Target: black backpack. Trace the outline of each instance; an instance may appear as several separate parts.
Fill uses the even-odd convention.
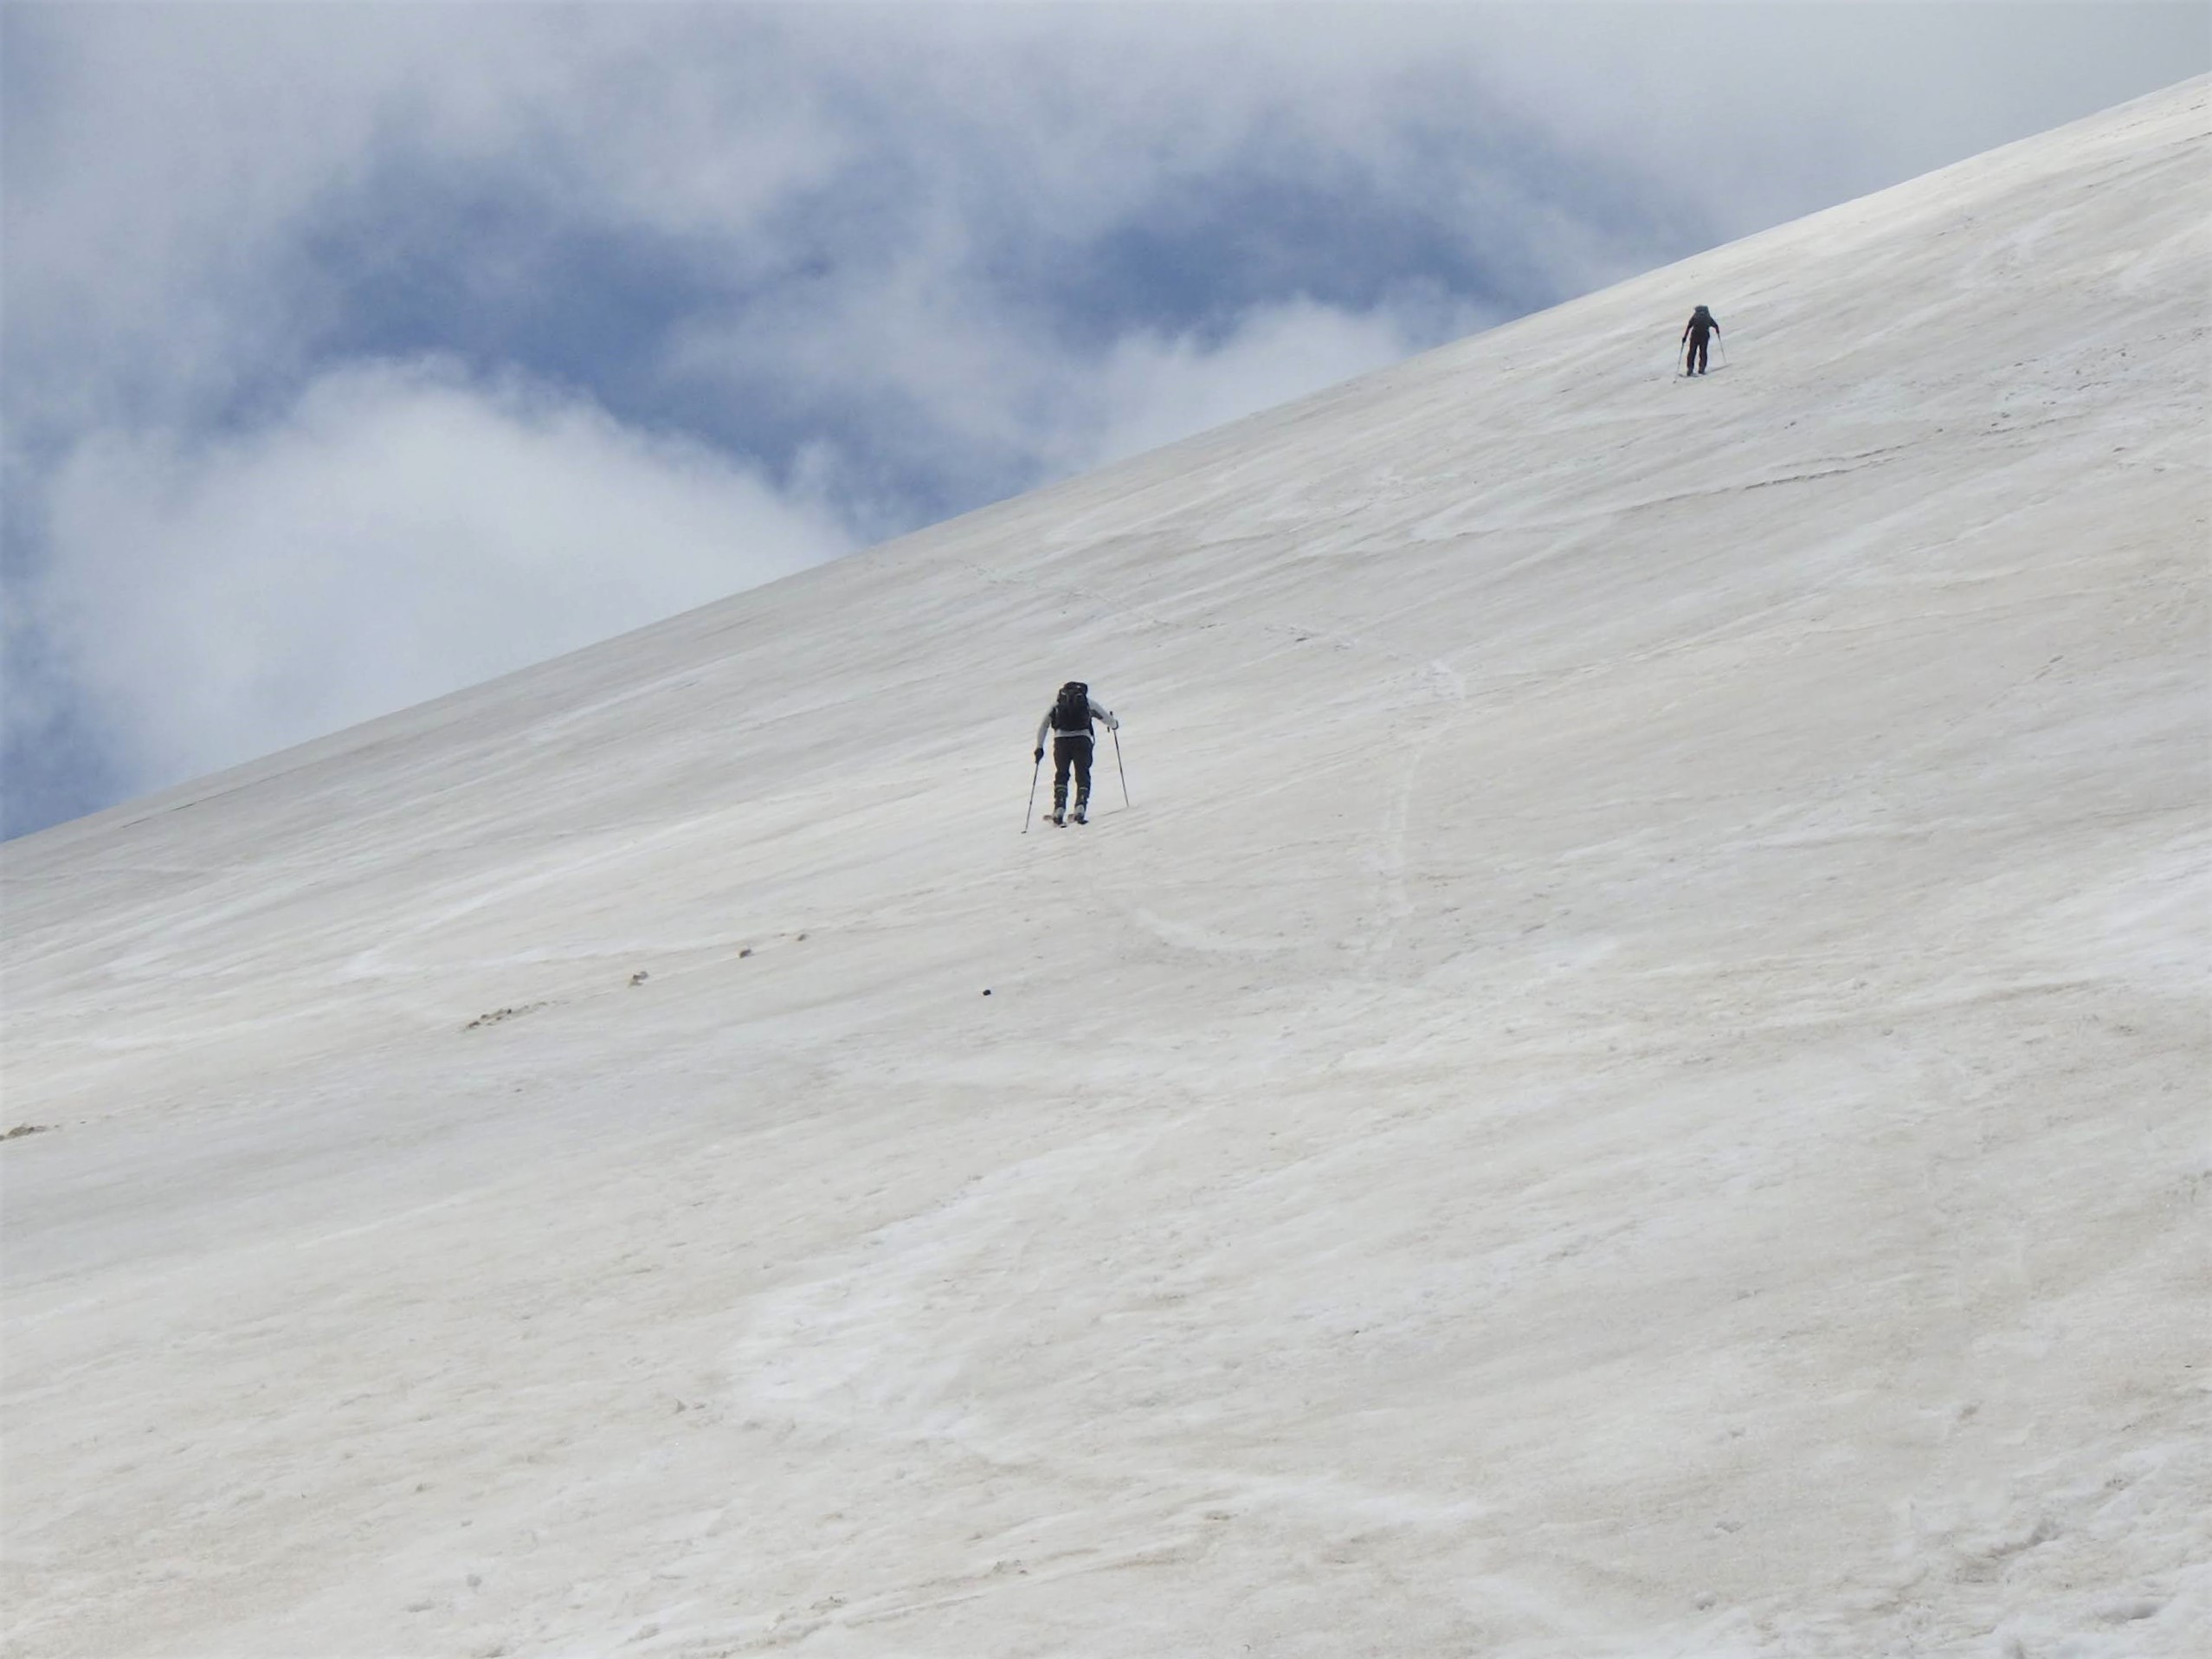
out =
[[[1093,730],[1087,686],[1081,682],[1070,681],[1061,687],[1054,703],[1051,722],[1052,729],[1057,733],[1087,733]]]

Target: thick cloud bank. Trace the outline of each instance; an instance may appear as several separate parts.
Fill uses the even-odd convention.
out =
[[[850,541],[830,513],[697,443],[622,427],[590,405],[522,384],[478,387],[431,364],[334,370],[268,429],[199,443],[103,436],[76,447],[52,485],[49,531],[60,558],[40,589],[39,618],[66,654],[134,776],[198,771],[303,739],[574,648],[847,551]]]

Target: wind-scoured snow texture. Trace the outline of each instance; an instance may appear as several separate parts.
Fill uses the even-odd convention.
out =
[[[5,1142],[6,1648],[10,1655],[1460,1655],[2183,1656],[2212,1649],[2212,1147],[2208,1147],[2208,109],[2199,81],[1227,428],[505,680],[7,848],[9,1117],[55,1127]],[[1018,833],[1035,719],[1071,675],[1121,713],[1132,810],[1105,752],[1093,826]],[[1700,382],[1670,376],[1673,340],[1697,301],[1720,316],[1729,365]]]

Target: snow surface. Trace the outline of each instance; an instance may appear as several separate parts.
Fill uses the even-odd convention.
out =
[[[5,1165],[5,1651],[18,1656],[343,1655],[2199,1655],[2212,1650],[2212,1144],[2206,988],[2212,697],[2208,692],[2208,103],[2201,80],[1183,443],[519,675],[8,848],[8,1123]],[[1019,833],[1035,720],[1071,675],[1124,714],[1129,810],[1106,746],[1093,826]],[[1696,300],[1720,315],[1730,365],[1698,383],[1669,376],[1672,341]]]

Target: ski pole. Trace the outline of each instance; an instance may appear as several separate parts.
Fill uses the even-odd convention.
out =
[[[1025,814],[1022,833],[1026,835],[1029,831],[1033,813],[1035,796],[1042,766],[1042,752],[1035,758],[1033,767],[1032,784]]]
[[[1117,768],[1124,794],[1125,809],[1131,804],[1126,782],[1125,769],[1123,765],[1119,739],[1118,726],[1112,728],[1117,759]]]
[[[1715,338],[1715,344],[1719,346],[1724,367],[1727,365],[1728,358],[1724,338],[1716,330]]]

